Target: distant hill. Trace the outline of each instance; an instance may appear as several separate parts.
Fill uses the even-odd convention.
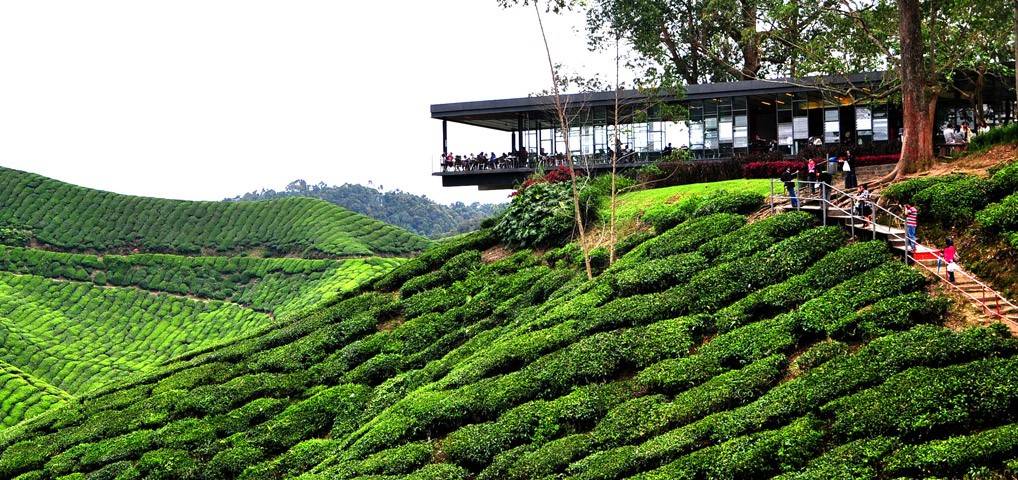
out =
[[[294,197],[304,197],[319,198],[348,209],[429,237],[435,238],[477,229],[482,220],[497,213],[502,206],[495,204],[484,204],[476,202],[469,204],[458,202],[448,205],[439,204],[426,197],[398,190],[386,191],[357,184],[345,184],[333,187],[322,183],[310,186],[305,180],[294,180],[283,191],[267,190],[246,193],[228,200],[235,201],[261,200]]]
[[[0,167],[0,228],[0,236],[5,235],[12,227],[32,244],[58,250],[110,252],[139,250],[144,252],[226,254],[260,250],[271,256],[299,255],[312,256],[359,256],[377,254],[403,254],[422,250],[430,244],[427,239],[399,228],[320,200],[308,198],[288,198],[259,202],[184,201],[124,195],[81,187],[27,172]]]

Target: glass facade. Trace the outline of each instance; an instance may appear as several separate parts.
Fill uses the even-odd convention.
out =
[[[682,121],[665,121],[652,111],[640,116],[640,120],[620,123],[618,130],[611,124],[612,110],[608,107],[592,108],[575,121],[580,125],[563,132],[546,120],[525,121],[526,130],[521,138],[526,149],[533,154],[557,155],[565,152],[567,135],[571,154],[591,158],[607,158],[606,152],[617,147],[638,153],[641,160],[660,152],[668,145],[689,150],[691,157],[702,159],[724,158],[764,151],[795,155],[812,144],[835,145],[849,141],[860,144],[886,142],[894,138],[891,119],[894,111],[887,102],[852,102],[846,99],[824,99],[816,92],[724,97],[685,101],[686,119]],[[971,112],[957,109],[943,113],[939,120],[947,122],[971,116]]]

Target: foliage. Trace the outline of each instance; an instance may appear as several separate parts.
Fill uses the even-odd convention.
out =
[[[512,245],[527,246],[536,246],[553,244],[566,238],[573,230],[575,221],[572,203],[571,185],[567,182],[552,183],[542,182],[533,185],[521,191],[512,201],[493,230],[501,241]]]
[[[148,252],[183,253],[191,254],[207,251],[224,253],[263,249],[274,255],[305,253],[312,255],[370,255],[374,253],[406,253],[423,249],[430,243],[422,237],[316,199],[292,198],[260,202],[194,202],[122,195],[75,186],[30,173],[4,168],[0,170],[0,213],[16,224],[28,226],[36,240],[55,249],[71,251],[125,251],[136,249]]]
[[[765,180],[739,180],[680,185],[670,187],[656,188],[626,192],[619,196],[618,200],[617,213],[618,218],[625,219],[633,218],[643,214],[645,219],[647,213],[660,207],[667,207],[684,201],[689,198],[708,195],[718,190],[722,190],[733,193],[752,192],[765,195],[769,192],[769,183]],[[605,216],[604,211],[600,215]]]
[[[841,478],[852,472],[873,476],[958,476],[975,467],[1001,473],[1015,453],[1003,439],[1018,412],[1018,342],[1000,327],[953,330],[941,326],[945,304],[925,294],[925,277],[890,256],[882,242],[850,242],[838,228],[814,226],[807,213],[790,213],[750,223],[741,215],[726,213],[691,218],[654,237],[640,236],[620,260],[593,279],[550,264],[569,256],[568,251],[538,256],[526,250],[486,264],[481,253],[496,242],[490,231],[445,240],[372,284],[250,335],[154,364],[122,381],[92,390],[0,433],[0,477],[52,478],[96,473],[181,478],[559,478],[743,478],[762,476]],[[955,435],[972,439],[941,445]],[[96,338],[121,338],[102,330]]]
[[[286,314],[308,308],[317,303],[325,303],[344,291],[348,291],[401,263],[401,259],[372,257],[363,259],[325,260],[286,258],[226,257],[191,257],[162,254],[106,255],[74,254],[25,248],[0,246],[0,270],[16,273],[38,275],[56,279],[89,282],[101,286],[135,287],[154,292],[161,292],[226,301],[243,305],[258,311]]]
[[[640,181],[648,185],[652,188],[658,188],[686,184],[725,181],[742,178],[741,162],[733,159],[727,160],[694,160],[675,162],[656,162],[654,170],[641,171]]]
[[[969,150],[980,151],[985,150],[994,145],[1003,144],[1018,143],[1018,124],[1010,123],[1005,125],[994,127],[988,131],[975,136],[969,144]]]
[[[484,219],[495,215],[501,211],[501,205],[457,202],[448,205],[440,204],[424,196],[398,190],[384,191],[381,186],[375,188],[358,184],[328,185],[322,183],[310,184],[302,180],[294,180],[282,192],[269,189],[249,192],[227,200],[232,201],[251,201],[298,197],[318,198],[352,211],[403,228],[420,235],[435,238],[475,230]]]
[[[904,203],[909,201],[918,207],[921,217],[938,222],[946,226],[956,226],[971,223],[976,213],[986,205],[990,184],[987,180],[967,175],[951,175],[940,177],[921,177],[894,184],[886,189],[883,194],[885,198]]]

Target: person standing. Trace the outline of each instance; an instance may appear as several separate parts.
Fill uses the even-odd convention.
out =
[[[906,250],[909,252],[914,252],[916,244],[916,237],[918,213],[918,209],[913,205],[907,202],[904,206],[904,210],[906,217],[906,234],[907,238],[906,245]]]
[[[956,257],[956,248],[954,245],[953,239],[949,237],[946,240],[945,245],[946,245],[943,251],[943,258],[945,262],[949,280],[952,284],[955,283],[955,271],[957,270]]]
[[[850,150],[846,150],[845,156],[839,159],[840,168],[844,175],[843,180],[844,183],[843,188],[849,192],[856,187],[853,176],[854,174],[854,159],[851,154]]]
[[[872,216],[873,210],[870,201],[871,194],[866,185],[864,184],[858,186],[855,198],[855,204],[856,214],[863,217],[866,221],[863,228],[869,228],[872,224]]]
[[[807,163],[807,180],[810,184],[811,194],[816,194],[816,187],[818,178],[817,175],[816,161],[814,158],[810,158]]]
[[[786,168],[779,178],[784,185],[789,194],[791,204],[793,208],[799,208],[799,203],[796,193],[795,182],[796,175],[798,174],[798,170],[793,173],[790,168]]]

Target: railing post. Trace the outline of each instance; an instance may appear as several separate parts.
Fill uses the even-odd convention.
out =
[[[774,204],[774,198],[775,194],[774,187],[774,179],[770,177],[770,209],[772,214],[773,214],[775,205]]]
[[[827,210],[828,206],[827,202],[828,194],[827,190],[828,186],[825,182],[821,184],[821,195],[822,217],[823,221],[822,222],[823,226],[827,226]]]

